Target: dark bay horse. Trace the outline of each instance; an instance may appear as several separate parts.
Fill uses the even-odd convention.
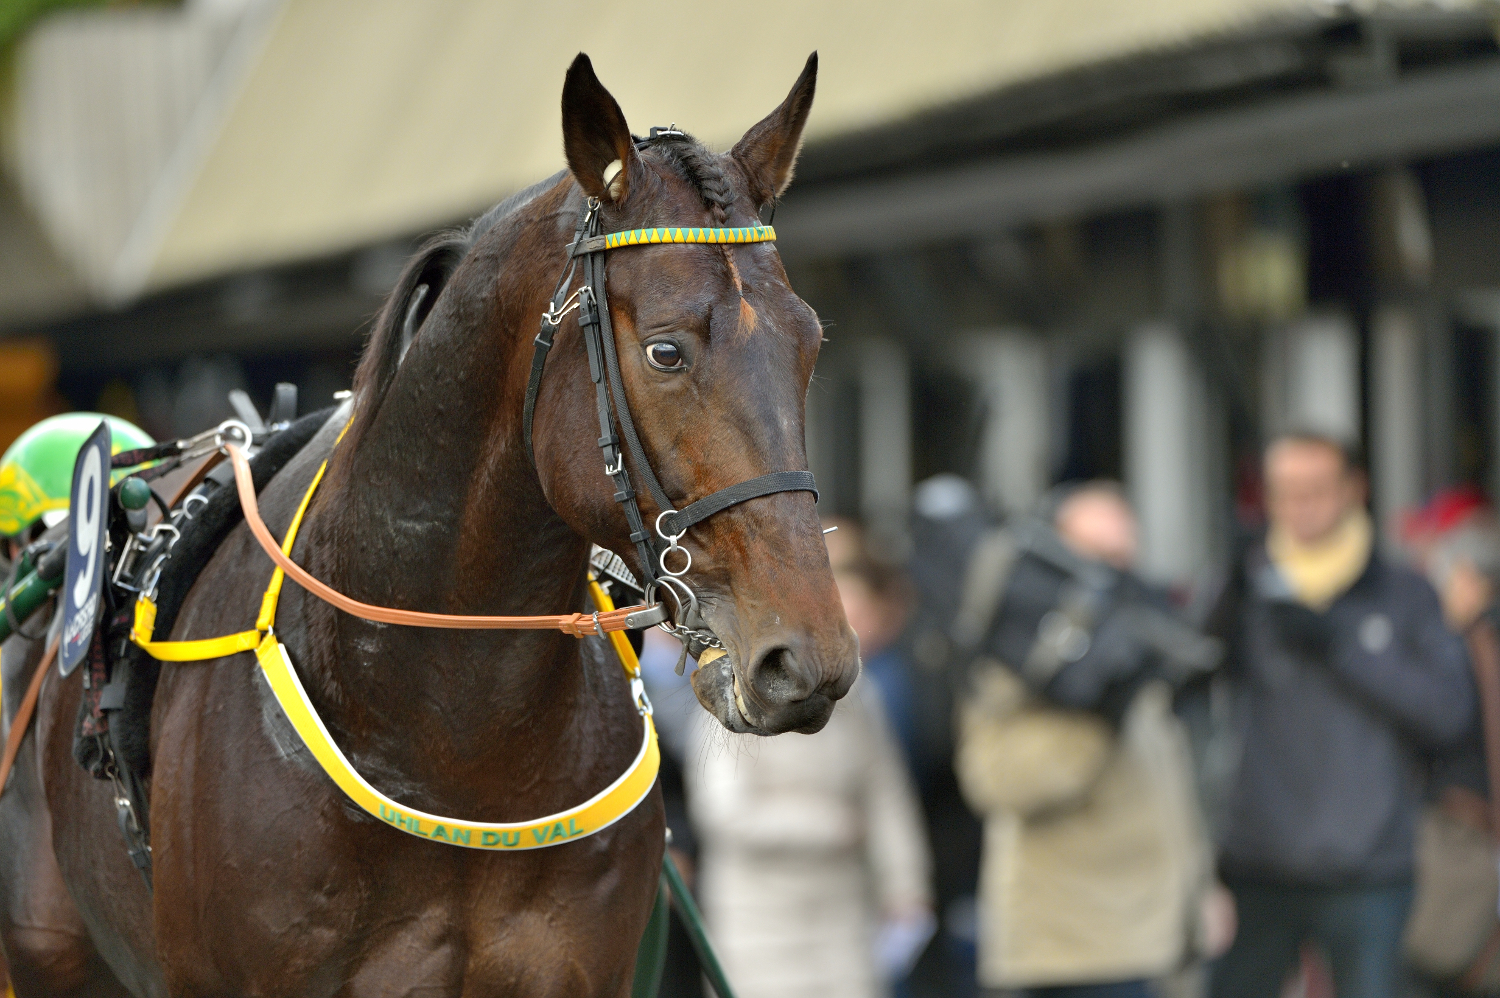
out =
[[[664,830],[658,793],[602,833],[551,848],[502,855],[423,841],[398,832],[354,807],[315,764],[279,709],[249,652],[208,662],[163,666],[153,711],[151,792],[155,890],[149,894],[126,857],[107,782],[90,779],[69,755],[81,691],[78,676],[45,679],[36,724],[0,804],[0,933],[21,995],[625,995],[657,882]],[[576,321],[563,322],[535,408],[534,468],[523,442],[521,414],[534,337],[586,197],[600,200],[605,232],[652,226],[745,226],[788,185],[815,87],[815,56],[782,104],[723,156],[684,136],[636,148],[619,107],[581,55],[568,72],[562,104],[568,170],[498,206],[466,231],[437,239],[412,260],[378,320],[357,373],[350,412],[339,412],[261,494],[265,522],[281,534],[321,461],[333,455],[292,554],[312,574],[365,603],[446,613],[531,616],[583,609],[589,542],[635,557],[600,458],[592,384]],[[479,821],[522,821],[578,804],[618,776],[638,750],[641,726],[619,667],[602,641],[547,631],[455,631],[384,625],[345,615],[288,584],[275,625],[330,732],[358,771],[383,792],[414,808]],[[804,398],[822,337],[816,315],[791,290],[773,244],[638,247],[609,258],[608,293],[624,385],[645,450],[669,496],[683,503],[769,471],[804,469]],[[787,491],[740,504],[693,527],[685,539],[706,621],[729,653],[693,676],[698,699],[729,729],[769,733],[818,730],[858,673],[856,643],[839,606],[811,494]],[[180,641],[251,627],[272,566],[241,523],[204,568],[170,635]],[[417,287],[429,286],[417,334],[403,357],[400,331]],[[39,656],[15,641],[7,656]]]

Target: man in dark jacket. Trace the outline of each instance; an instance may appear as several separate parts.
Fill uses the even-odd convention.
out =
[[[1475,699],[1461,641],[1447,630],[1437,597],[1424,579],[1376,553],[1363,476],[1348,452],[1332,439],[1301,434],[1281,437],[1266,450],[1265,471],[1270,528],[1265,541],[1250,550],[1214,617],[1231,650],[1230,671],[1243,711],[1242,757],[1221,837],[1221,874],[1237,898],[1239,936],[1213,972],[1213,998],[1274,998],[1305,941],[1318,941],[1328,954],[1339,998],[1392,998],[1398,991],[1400,937],[1411,901],[1414,833],[1422,804],[1421,763],[1426,753],[1457,741],[1470,725]]]

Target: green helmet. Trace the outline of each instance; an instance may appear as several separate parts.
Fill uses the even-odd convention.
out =
[[[0,459],[0,535],[13,536],[25,530],[46,512],[68,509],[74,466],[79,450],[103,419],[110,425],[113,452],[149,446],[156,443],[149,435],[129,422],[114,416],[95,413],[77,412],[50,417],[34,425],[17,438]],[[112,473],[112,484],[126,475],[125,470]]]

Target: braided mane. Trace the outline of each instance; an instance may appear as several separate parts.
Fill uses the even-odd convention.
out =
[[[735,200],[735,191],[719,165],[719,156],[711,152],[696,139],[684,132],[653,139],[646,148],[656,152],[669,164],[675,167],[696,189],[715,224],[721,227],[728,226],[730,211]],[[744,334],[754,330],[757,320],[756,313],[745,297],[745,288],[735,263],[731,247],[721,244],[720,249],[740,298],[740,329]]]
[[[660,154],[667,163],[675,167],[696,189],[716,223],[720,226],[727,225],[729,211],[735,199],[734,190],[718,164],[718,157],[690,135],[680,133],[651,140],[647,148]]]

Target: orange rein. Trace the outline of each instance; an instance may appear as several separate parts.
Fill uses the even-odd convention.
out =
[[[41,685],[56,656],[60,641],[55,637],[47,647],[42,659],[34,672],[24,698],[12,722],[0,762],[0,793],[4,790],[21,745],[34,713]]]
[[[284,553],[260,516],[249,463],[239,446],[231,443],[225,446],[233,466],[239,498],[246,522],[264,551],[287,576],[312,594],[346,613],[372,621],[410,626],[462,629],[560,630],[579,638],[629,629],[626,617],[651,609],[642,605],[589,614],[579,613],[530,616],[475,616],[440,614],[375,606],[352,599],[313,577]]]

